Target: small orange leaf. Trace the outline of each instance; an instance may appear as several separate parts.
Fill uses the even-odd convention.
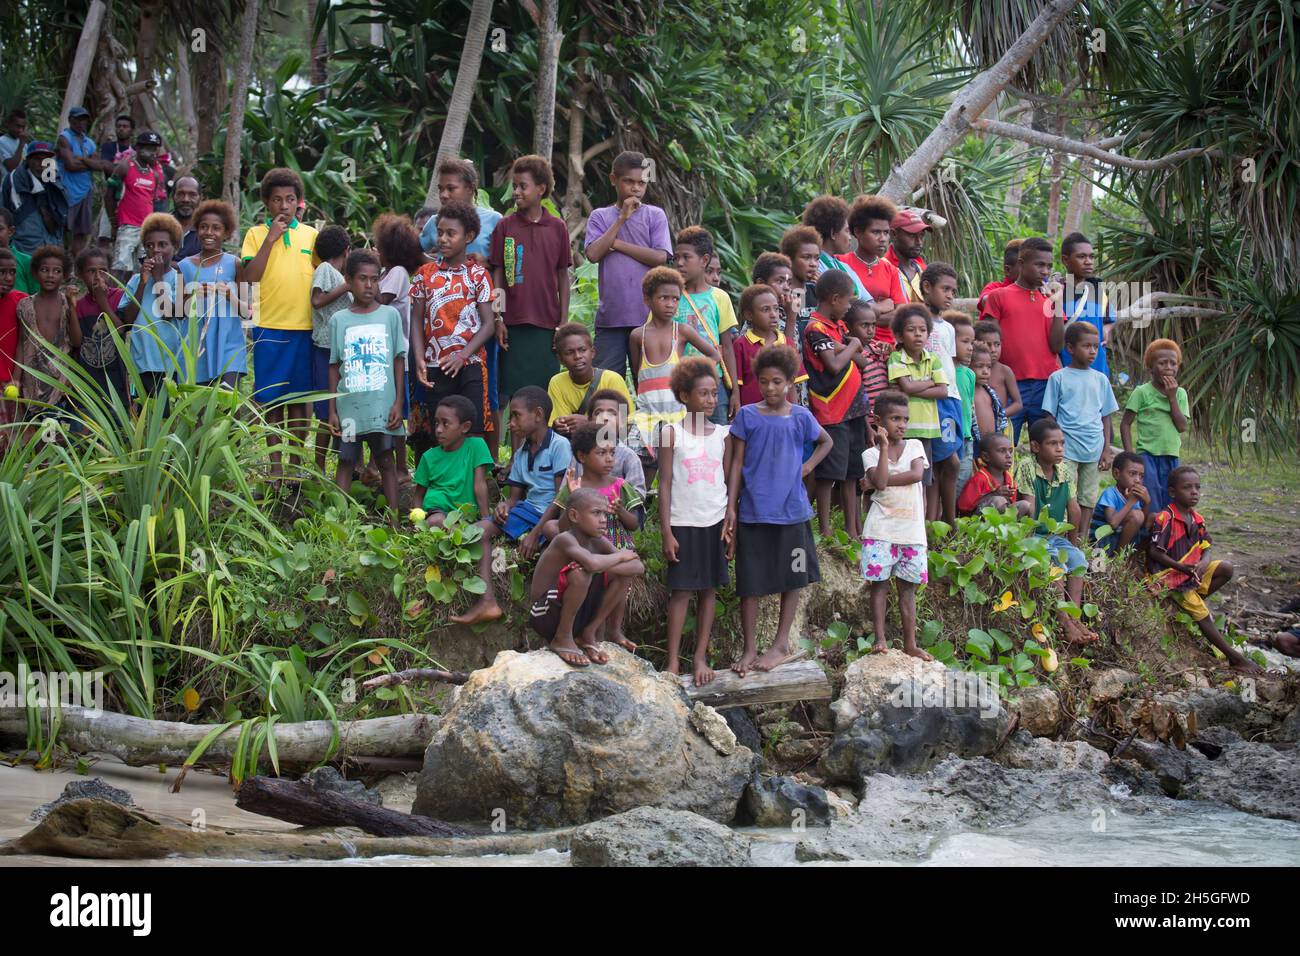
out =
[[[379,647],[367,656],[367,660],[373,665],[377,666],[381,664],[384,658],[389,652],[388,648],[384,647]]]

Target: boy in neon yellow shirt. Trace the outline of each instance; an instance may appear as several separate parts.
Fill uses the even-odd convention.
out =
[[[285,167],[268,170],[259,188],[267,214],[266,221],[247,230],[240,253],[244,264],[241,281],[256,284],[257,291],[253,298],[253,354],[255,398],[265,406],[268,422],[286,427],[301,442],[305,440],[309,417],[308,403],[301,397],[312,391],[311,288],[314,271],[319,262],[315,255],[316,230],[299,222],[297,216],[303,204],[303,185],[298,175]],[[271,477],[276,480],[282,476],[280,453],[271,451]],[[268,438],[268,445],[275,446],[274,438]]]

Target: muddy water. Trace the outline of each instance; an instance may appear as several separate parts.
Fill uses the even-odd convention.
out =
[[[950,835],[941,840],[920,866],[992,865],[997,866],[1293,866],[1300,862],[1300,824],[1261,818],[1206,804],[1170,801],[1162,813],[1109,818],[1104,833],[1095,832],[1085,814],[1059,814],[1038,818],[1020,826]],[[224,777],[206,773],[190,773],[180,794],[168,792],[177,772],[158,773],[156,769],[129,767],[103,760],[91,772],[113,786],[129,791],[141,809],[191,821],[201,812],[206,825],[265,831],[292,831],[294,825],[239,811]],[[67,783],[80,778],[70,771],[36,772],[27,767],[0,767],[0,841],[26,833],[34,824],[27,819],[33,808],[57,798]],[[420,858],[396,856],[331,862],[285,861],[283,865],[384,866],[567,866],[568,853],[548,851],[529,855],[468,858]],[[783,831],[749,829],[754,838],[754,861],[766,865],[793,865],[795,845],[803,836]],[[37,856],[0,858],[0,865],[155,866],[240,864],[239,860],[86,861]],[[876,866],[897,865],[889,860],[863,859],[855,865]],[[394,809],[409,810],[409,806],[385,800]],[[260,860],[258,866],[277,865]]]

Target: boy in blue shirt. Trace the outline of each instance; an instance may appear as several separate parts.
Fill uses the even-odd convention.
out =
[[[1100,335],[1100,345],[1091,367],[1109,377],[1106,345],[1110,326],[1116,322],[1116,314],[1110,303],[1104,300],[1101,283],[1094,277],[1095,257],[1093,248],[1086,236],[1078,231],[1065,236],[1061,246],[1061,260],[1072,279],[1066,283],[1062,306],[1066,325],[1082,320],[1092,325]],[[1072,365],[1071,353],[1068,347],[1059,354],[1063,368]]]
[[[1090,536],[1095,539],[1101,527],[1109,527],[1113,533],[1099,540],[1101,546],[1111,554],[1142,541],[1146,536],[1146,527],[1150,514],[1150,495],[1144,484],[1145,465],[1140,455],[1125,450],[1116,456],[1113,465],[1113,474],[1116,484],[1102,492],[1091,519]]]
[[[1071,366],[1053,372],[1047,381],[1041,406],[1045,414],[1054,418],[1065,435],[1065,454],[1064,467],[1071,483],[1075,487],[1078,504],[1085,513],[1092,514],[1100,493],[1100,473],[1110,469],[1113,456],[1110,446],[1112,415],[1119,407],[1108,379],[1092,366],[1100,346],[1100,337],[1095,327],[1083,322],[1071,324],[1066,330],[1065,341],[1071,355]]]
[[[477,523],[483,530],[483,552],[480,558],[479,575],[489,586],[484,596],[463,614],[454,618],[459,623],[473,624],[501,617],[501,611],[494,598],[491,585],[492,557],[491,539],[501,534],[519,543],[519,555],[527,560],[536,551],[540,532],[540,519],[552,502],[573,459],[569,440],[548,427],[552,404],[545,390],[536,386],[524,386],[511,396],[508,422],[511,435],[523,436],[514,454],[506,483],[510,488],[508,497],[499,502],[493,514]]]

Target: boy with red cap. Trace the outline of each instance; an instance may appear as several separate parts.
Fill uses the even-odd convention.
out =
[[[890,222],[892,242],[885,256],[898,270],[900,279],[912,301],[923,301],[920,278],[927,265],[921,254],[925,233],[931,227],[915,211],[905,209],[899,211]]]

